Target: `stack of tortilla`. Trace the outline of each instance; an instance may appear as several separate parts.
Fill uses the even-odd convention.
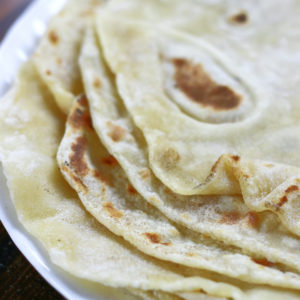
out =
[[[0,155],[9,190],[20,220],[28,231],[42,242],[53,262],[74,276],[116,288],[125,288],[136,298],[151,299],[300,299],[300,78],[299,72],[300,64],[300,3],[296,0],[236,1],[182,0],[70,0],[64,8],[52,21],[30,60],[23,66],[13,87],[1,101],[0,116]]]

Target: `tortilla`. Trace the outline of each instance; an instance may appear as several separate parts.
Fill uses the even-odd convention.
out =
[[[157,210],[147,203],[137,192],[129,182],[124,172],[118,164],[114,157],[110,155],[99,141],[91,126],[86,98],[82,96],[73,104],[67,123],[67,129],[58,151],[58,164],[64,176],[70,184],[77,192],[85,208],[101,223],[114,233],[123,237],[143,252],[158,258],[195,268],[200,268],[215,272],[249,282],[294,288],[298,288],[300,284],[300,276],[294,273],[289,274],[265,267],[264,269],[251,258],[240,254],[238,249],[227,247],[208,238],[182,228],[176,227]]]
[[[102,142],[113,156],[118,160],[134,188],[152,205],[156,207],[170,219],[191,229],[230,245],[234,245],[253,257],[256,262],[269,266],[276,262],[287,266],[293,270],[300,271],[300,262],[298,252],[300,245],[299,239],[285,229],[275,215],[269,212],[257,213],[248,209],[240,196],[184,196],[176,194],[166,187],[155,177],[150,168],[147,156],[147,145],[140,131],[136,128],[117,93],[114,83],[114,78],[105,65],[93,33],[89,31],[85,39],[80,59],[80,64],[85,87],[90,105],[93,124]]]
[[[31,62],[27,62],[22,69],[15,87],[1,102],[0,119],[0,156],[10,193],[15,205],[19,219],[28,231],[38,239],[47,250],[53,262],[68,272],[78,277],[105,284],[114,287],[139,288],[146,290],[161,290],[169,292],[181,292],[201,289],[210,295],[247,299],[253,293],[260,295],[267,293],[266,300],[274,294],[289,299],[297,299],[299,293],[294,291],[243,284],[236,286],[231,284],[213,280],[214,275],[154,259],[141,253],[121,238],[115,236],[92,218],[83,208],[77,196],[64,180],[58,169],[55,158],[57,149],[64,130],[64,118],[57,108],[54,100],[38,76]],[[224,281],[231,281],[224,277]]]
[[[283,224],[294,234],[300,234],[299,217],[297,205],[299,195],[299,178],[298,153],[300,145],[299,130],[299,103],[296,92],[299,87],[297,80],[293,83],[283,81],[282,77],[270,84],[258,84],[251,71],[237,72],[234,61],[207,42],[198,38],[166,28],[154,28],[146,24],[116,18],[107,12],[103,12],[97,17],[98,28],[105,57],[113,73],[115,73],[118,90],[137,127],[141,129],[146,138],[151,168],[157,177],[174,192],[185,194],[242,194],[246,205],[251,209],[259,212],[269,210],[277,214]],[[175,104],[164,89],[165,83],[171,81],[163,66],[173,64],[177,70],[173,69],[174,78],[181,77],[183,81],[177,83],[172,89],[181,89],[180,94],[195,93],[200,80],[211,83],[210,94],[213,104],[199,104],[203,110],[208,110],[219,123],[212,122],[207,119],[196,120]],[[245,102],[245,108],[251,98],[253,108],[246,117],[241,116],[241,121],[235,116],[232,120],[229,113],[227,122],[222,119],[224,116],[222,107],[213,107],[218,90],[223,90],[229,102],[238,96],[239,102]],[[288,44],[281,49],[283,54],[274,64],[273,55],[263,56],[265,66],[277,64],[285,65],[286,71],[293,70],[298,61],[296,52],[290,50]],[[246,97],[226,85],[217,83],[217,76],[221,77],[224,72],[247,92]],[[205,71],[200,63],[203,52],[210,57],[214,65],[210,66],[214,71]],[[262,61],[259,60],[249,63],[253,69]],[[283,101],[273,101],[275,92]],[[242,55],[237,51],[237,57]]]
[[[77,62],[77,58],[79,53],[85,28],[87,24],[91,19],[93,14],[93,10],[105,1],[99,0],[87,0],[83,1],[77,0],[69,0],[59,14],[52,19],[45,34],[41,40],[34,54],[34,63],[41,77],[54,95],[58,105],[63,112],[67,114],[76,95],[82,93],[83,89]]]

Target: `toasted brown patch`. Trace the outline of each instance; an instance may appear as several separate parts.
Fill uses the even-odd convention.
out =
[[[278,201],[277,207],[278,209],[283,206],[287,201],[288,203],[288,199],[287,196],[283,196],[282,198],[281,196],[279,203]]]
[[[236,162],[237,162],[241,159],[240,158],[238,155],[234,155],[230,157]]]
[[[258,228],[258,227],[260,224],[260,220],[259,215],[255,212],[251,211],[246,214],[246,216],[248,225],[253,228]]]
[[[71,174],[72,179],[78,184],[85,190],[87,190],[87,187],[79,177],[73,174]]]
[[[123,217],[123,213],[115,208],[113,204],[114,203],[109,202],[105,202],[103,205],[103,208],[108,212],[111,217],[115,219],[119,219],[119,218]]]
[[[56,44],[59,42],[59,37],[57,33],[53,30],[51,30],[48,35],[49,40],[51,43],[55,45]]]
[[[50,76],[51,74],[52,76],[52,72],[50,70],[46,70],[46,75]]]
[[[93,174],[95,178],[97,178],[104,183],[110,186],[113,186],[113,184],[110,179],[106,177],[106,176],[102,174],[97,170],[93,170]]]
[[[80,176],[86,176],[89,170],[86,162],[84,159],[84,155],[86,147],[86,139],[83,137],[78,137],[75,142],[76,143],[72,144],[71,148],[73,152],[70,156],[70,165],[71,167],[75,172],[77,174]]]
[[[127,130],[122,127],[118,125],[114,125],[113,123],[109,122],[108,125],[110,129],[109,135],[114,142],[118,142],[122,140],[126,134]]]
[[[186,253],[186,255],[190,257],[194,257],[196,255],[194,253],[190,252]]]
[[[139,171],[139,176],[143,179],[145,180],[149,178],[151,174],[149,169],[145,168],[146,169],[143,169]]]
[[[59,65],[63,64],[62,63],[62,59],[58,57],[56,59],[56,63]]]
[[[292,185],[286,189],[285,192],[288,193],[289,193],[299,190],[299,187],[296,185]]]
[[[101,159],[101,163],[106,165],[109,166],[113,167],[118,165],[118,161],[113,157],[115,156],[110,155]]]
[[[83,94],[83,96],[82,94],[78,100],[78,102],[81,106],[85,107],[88,107],[88,101],[86,95]]]
[[[96,88],[100,88],[101,86],[101,80],[97,77],[95,77],[93,82],[93,86]]]
[[[208,106],[216,110],[229,110],[238,107],[241,101],[241,96],[237,94],[230,88],[224,85],[220,85],[217,83],[206,73],[201,64],[194,64],[190,61],[181,58],[173,59],[173,63],[176,68],[175,77],[176,83],[177,85],[189,99],[195,102],[204,106]]]
[[[128,186],[128,192],[133,195],[136,194],[137,194],[137,192],[135,188],[130,184]]]
[[[68,121],[71,125],[74,128],[79,129],[84,127],[87,128],[91,129],[93,128],[91,119],[88,110],[78,108],[74,110],[70,116]]]
[[[247,23],[248,19],[248,16],[245,11],[244,13],[243,11],[239,13],[232,16],[231,16],[229,20],[234,23],[239,24],[243,24]]]
[[[252,262],[253,260],[254,262],[263,266],[267,266],[268,267],[273,265],[273,263],[269,261],[265,258],[258,259],[252,258]]]
[[[178,163],[180,159],[180,155],[179,154],[176,150],[172,148],[168,148],[168,149],[164,151],[161,157],[161,162],[164,168],[168,169],[172,168]]]
[[[152,243],[157,244],[161,244],[167,246],[171,244],[169,243],[165,243],[161,242],[160,236],[156,233],[144,233],[143,235],[147,237],[150,241]]]
[[[219,221],[219,223],[231,225],[238,223],[243,217],[240,213],[232,211],[233,212],[229,212],[223,213],[223,214],[222,218]]]

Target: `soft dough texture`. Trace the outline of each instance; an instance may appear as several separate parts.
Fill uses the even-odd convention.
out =
[[[119,162],[136,190],[150,203],[164,213],[168,218],[193,230],[240,248],[246,253],[250,253],[258,263],[272,266],[272,262],[277,262],[288,266],[293,269],[300,270],[300,261],[298,253],[300,242],[296,236],[288,232],[280,223],[279,219],[273,214],[269,212],[257,213],[247,208],[240,196],[184,196],[176,194],[166,187],[155,177],[150,168],[147,156],[147,145],[140,131],[136,128],[117,93],[113,81],[113,77],[105,65],[93,33],[89,31],[85,39],[80,60],[80,64],[84,82],[91,108],[91,113],[94,126],[103,143]],[[256,255],[260,255],[266,258],[262,260]]]
[[[246,204],[250,209],[258,211],[270,210],[278,215],[284,225],[295,234],[300,234],[300,221],[298,211],[300,172],[298,157],[300,147],[299,128],[299,118],[300,110],[298,98],[299,80],[296,76],[292,83],[289,79],[299,61],[298,54],[294,49],[294,40],[288,40],[280,49],[280,54],[271,51],[268,55],[252,59],[234,48],[230,51],[222,51],[205,40],[163,27],[155,27],[148,24],[124,20],[107,12],[99,13],[97,24],[105,57],[112,71],[116,76],[118,90],[135,123],[142,131],[146,139],[151,169],[160,180],[175,192],[185,194],[242,194]],[[201,89],[201,80],[212,85],[209,91],[202,91],[207,97],[212,97],[212,102],[200,102],[201,109],[210,111],[207,116],[212,114],[219,123],[215,124],[194,118],[178,107],[167,93],[166,89],[182,102],[193,101],[188,97],[196,97],[195,88]],[[222,121],[223,115],[219,118],[219,107],[214,107],[218,92],[230,102],[236,96],[242,113],[249,105],[249,113],[239,118],[230,113],[226,122]],[[224,85],[227,77],[231,77],[240,88],[241,93],[231,85]],[[243,59],[247,67],[238,69],[235,62]],[[279,74],[272,82],[265,82],[271,77],[270,70],[271,66],[274,74]],[[266,67],[261,78],[257,73],[262,65]],[[201,58],[208,55],[211,59],[201,65]],[[269,46],[262,42],[263,49]],[[298,19],[292,12],[291,18]],[[171,61],[175,65],[171,70]],[[299,7],[295,4],[295,12]],[[217,84],[218,76],[221,83]],[[257,46],[253,41],[255,51]]]

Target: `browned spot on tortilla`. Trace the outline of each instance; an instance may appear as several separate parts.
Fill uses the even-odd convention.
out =
[[[52,72],[50,70],[46,70],[46,75],[50,76],[51,74],[52,76]]]
[[[189,99],[195,102],[204,106],[208,106],[216,110],[229,110],[238,107],[241,101],[241,96],[235,93],[231,88],[224,85],[221,85],[216,82],[206,73],[201,64],[193,64],[192,62],[182,58],[173,59],[173,63],[176,67],[175,78],[177,86],[180,88]]]
[[[57,33],[53,30],[51,30],[48,35],[49,40],[51,43],[55,45],[56,44],[59,42],[59,37]]]
[[[137,194],[137,192],[135,188],[130,184],[128,186],[128,192],[131,194]]]
[[[110,130],[109,135],[114,142],[118,142],[122,140],[126,134],[126,129],[118,125],[112,124],[114,123],[109,122],[108,125],[110,128]]]
[[[58,57],[56,59],[56,63],[59,65],[63,64],[62,63],[62,59]]]
[[[65,164],[67,163],[65,162],[66,163],[61,166],[62,171],[67,172],[69,176],[85,190],[87,190],[87,187],[80,178],[75,175],[69,168],[69,164]]]
[[[112,218],[116,219],[120,219],[119,218],[123,217],[123,213],[115,208],[113,204],[113,203],[110,202],[106,202],[103,204],[103,208],[106,209],[106,210]]]
[[[109,155],[101,159],[101,163],[111,167],[117,166],[118,165],[118,161],[113,157],[115,156]]]
[[[140,177],[145,180],[146,179],[150,177],[150,170],[146,168],[139,171],[139,173]]]
[[[238,155],[234,155],[230,157],[236,162],[237,162],[241,159],[240,158]]]
[[[300,183],[300,179],[298,178],[295,179],[296,183]]]
[[[176,150],[172,148],[168,148],[168,149],[164,151],[161,157],[161,162],[164,168],[168,169],[172,168],[178,163],[180,159],[180,155],[179,154]]]
[[[83,94],[83,96],[82,94],[78,100],[78,102],[81,106],[85,107],[88,107],[88,101],[86,97],[87,96]]]
[[[81,187],[85,190],[87,190],[87,187],[79,177],[73,174],[71,176],[74,181],[78,184],[82,186]]]
[[[247,221],[249,226],[253,228],[257,228],[258,227],[260,223],[260,219],[258,214],[255,212],[251,211],[246,214]]]
[[[88,110],[77,108],[72,113],[69,118],[69,122],[73,128],[75,128],[79,129],[85,127],[91,129],[93,128],[91,119]]]
[[[101,86],[101,82],[99,78],[97,77],[95,77],[93,82],[93,86],[96,88],[100,88]]]
[[[289,193],[299,190],[299,187],[296,185],[292,185],[286,189],[285,192],[288,193]]]
[[[263,266],[267,266],[268,267],[273,265],[273,263],[269,261],[265,258],[262,258],[258,259],[252,258],[252,262],[253,260],[254,262]]]
[[[288,199],[287,196],[284,196],[280,198],[280,200],[277,205],[278,209],[283,206],[287,201],[288,203]]]
[[[110,179],[106,177],[106,176],[102,174],[97,170],[93,170],[93,174],[95,178],[97,178],[104,183],[110,186],[113,186],[113,184]]]
[[[147,237],[150,241],[152,243],[157,244],[161,244],[167,246],[171,244],[169,243],[167,243],[161,242],[160,236],[156,233],[144,233],[143,235]]]
[[[194,253],[190,252],[189,252],[185,254],[188,256],[193,257],[196,255]]]
[[[83,137],[78,137],[75,142],[71,147],[72,151],[73,151],[70,156],[70,165],[71,167],[75,172],[77,174],[80,176],[86,176],[89,170],[86,162],[84,159],[84,155],[86,147],[86,139]]]
[[[243,217],[240,213],[232,211],[233,212],[225,212],[222,217],[219,221],[219,223],[231,225],[238,223]]]
[[[246,13],[247,12],[241,11],[243,12],[240,12],[230,17],[230,21],[238,24],[244,24],[248,21],[248,17]]]

